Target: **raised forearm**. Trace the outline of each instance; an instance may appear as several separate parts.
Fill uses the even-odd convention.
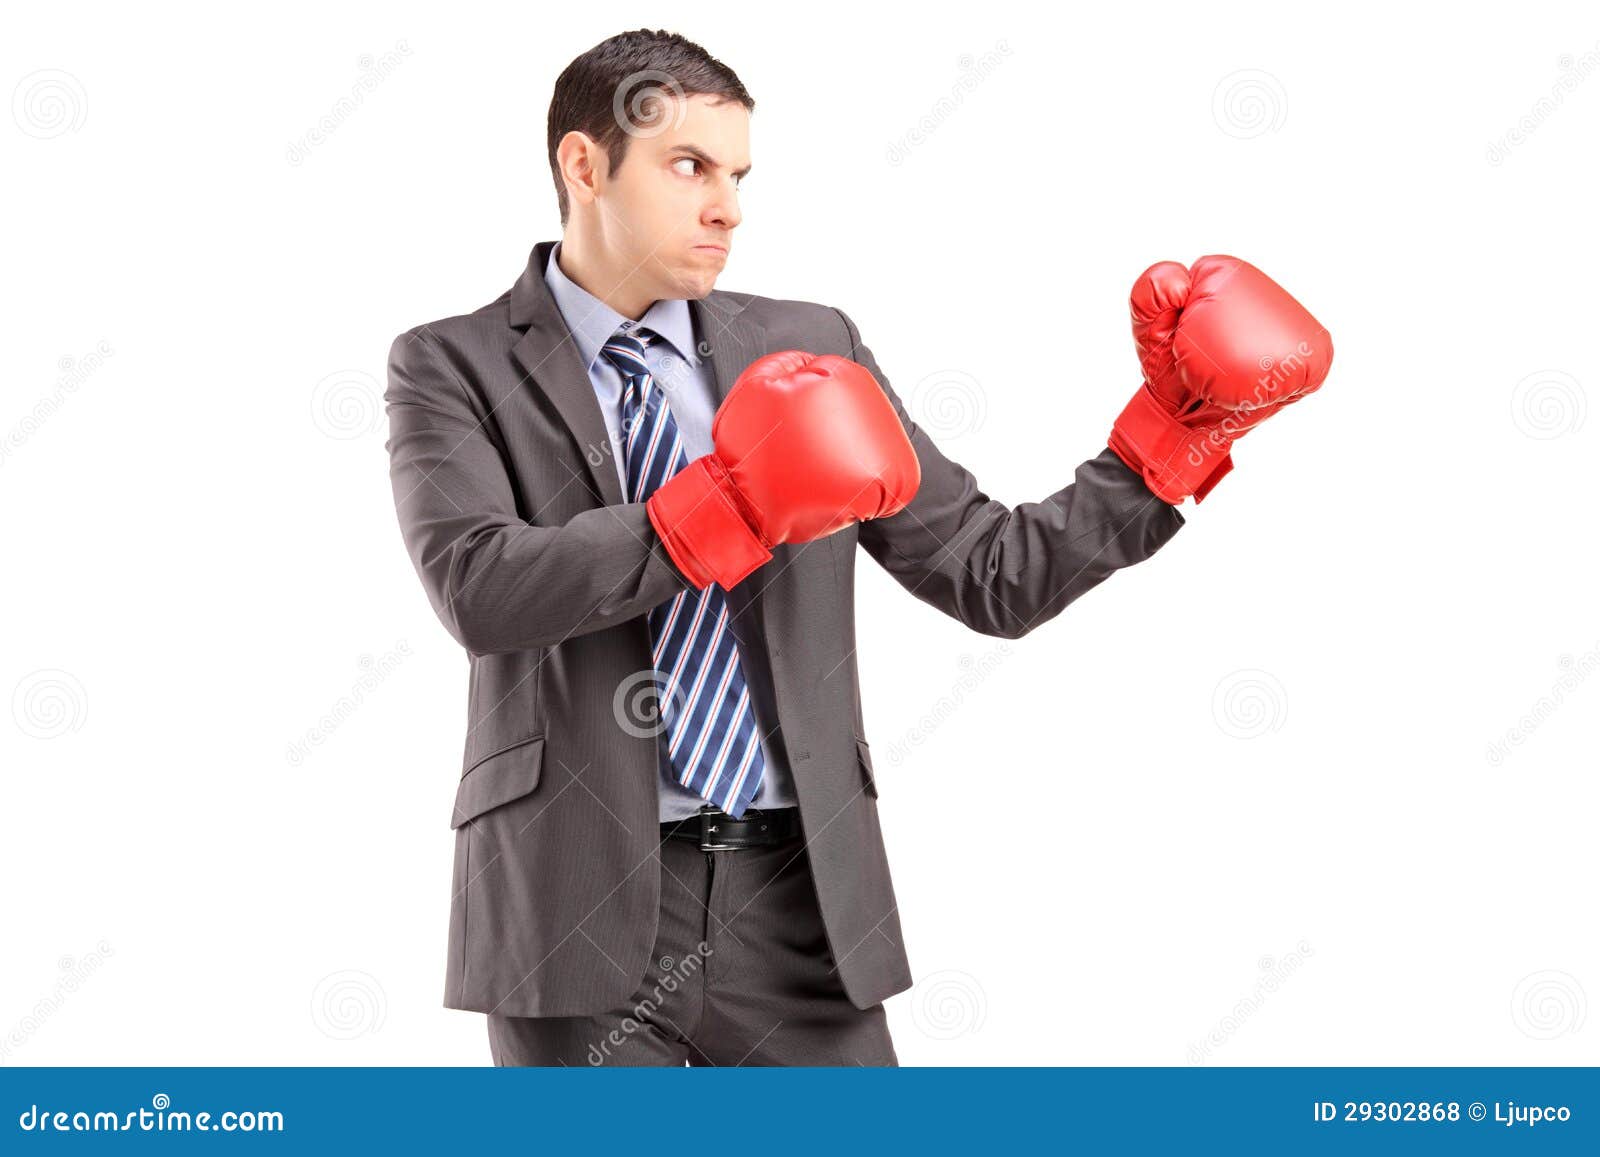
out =
[[[909,591],[970,627],[988,635],[1017,639],[1049,619],[1116,571],[1147,559],[1169,540],[1185,522],[1177,508],[1160,500],[1109,450],[1079,465],[1072,483],[1043,500],[1010,507],[984,496],[972,483],[964,499],[959,492],[938,510],[925,510],[932,523],[863,527],[863,545]]]

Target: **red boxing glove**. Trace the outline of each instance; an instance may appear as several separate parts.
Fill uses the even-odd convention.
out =
[[[1108,445],[1165,501],[1176,504],[1191,494],[1199,503],[1232,467],[1232,442],[1274,413],[1321,387],[1334,356],[1330,334],[1300,303],[1253,265],[1229,256],[1206,256],[1188,270],[1173,261],[1154,264],[1135,282],[1130,299],[1134,337],[1146,381],[1116,420]]]
[[[744,370],[715,415],[712,431],[714,449],[660,485],[647,502],[647,514],[674,562],[696,588],[715,582],[728,590],[769,559],[773,545],[814,540],[859,521],[896,514],[913,499],[920,483],[919,460],[892,405],[867,368],[845,358],[790,350],[762,357]]]

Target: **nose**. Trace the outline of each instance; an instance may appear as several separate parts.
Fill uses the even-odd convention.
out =
[[[730,178],[718,183],[715,187],[716,193],[706,207],[702,217],[703,224],[729,230],[734,229],[743,219],[739,208],[737,187]]]

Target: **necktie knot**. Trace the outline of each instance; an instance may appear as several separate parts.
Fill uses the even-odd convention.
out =
[[[602,354],[627,377],[635,377],[649,372],[645,357],[645,349],[653,336],[652,331],[641,327],[620,328],[610,337],[602,348]]]

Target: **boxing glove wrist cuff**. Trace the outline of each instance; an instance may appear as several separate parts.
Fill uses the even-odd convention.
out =
[[[722,462],[711,454],[697,459],[658,487],[646,504],[648,515],[672,560],[698,590],[714,582],[728,590],[773,556],[752,528],[740,498]]]
[[[1221,461],[1217,463],[1210,474],[1195,488],[1193,495],[1196,504],[1201,503],[1219,481],[1232,469],[1231,452],[1223,455]]]
[[[1192,495],[1198,504],[1231,468],[1231,438],[1212,427],[1189,427],[1165,410],[1147,384],[1141,384],[1115,422],[1107,445],[1132,469],[1141,475],[1149,488],[1162,500],[1175,505]]]

